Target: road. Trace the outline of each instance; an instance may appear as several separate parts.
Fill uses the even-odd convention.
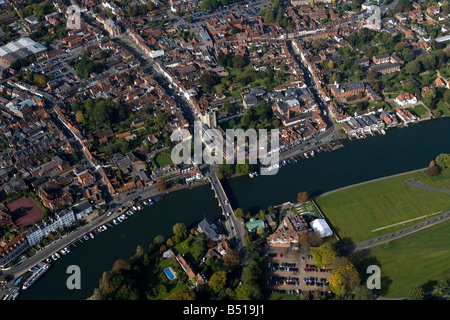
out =
[[[303,142],[285,151],[280,154],[280,159],[285,159],[304,152],[315,149],[320,146],[343,138],[343,136],[339,130],[339,126],[334,122],[326,105],[327,105],[320,94],[311,74],[307,67],[303,63],[295,46],[294,47],[291,40],[287,41],[289,50],[294,57],[304,75],[305,83],[313,95],[319,107],[324,115],[324,119],[328,126],[326,130],[316,135],[312,139]]]
[[[220,182],[216,175],[217,166],[208,166],[205,171],[206,175],[209,179],[224,213],[226,220],[225,225],[228,231],[229,235],[230,244],[237,250],[241,257],[245,255],[245,244],[244,240],[245,234],[245,228],[242,222],[234,215],[234,211],[222,186]]]

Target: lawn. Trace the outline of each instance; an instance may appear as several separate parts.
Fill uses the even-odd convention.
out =
[[[447,221],[419,232],[383,245],[372,248],[367,256],[355,263],[359,270],[364,273],[368,265],[375,264],[380,267],[381,275],[381,295],[389,298],[407,297],[412,289],[416,287],[423,286],[425,292],[431,291],[436,281],[449,279],[450,273],[450,243],[447,238],[450,232],[450,222]]]
[[[369,183],[353,187],[320,197],[315,201],[334,229],[345,243],[362,241],[377,236],[382,233],[387,233],[403,227],[401,224],[395,227],[391,227],[377,233],[372,230],[444,210],[450,208],[450,195],[440,192],[430,191],[409,186],[403,182],[407,179],[418,179],[432,185],[430,181],[426,182],[427,176],[422,172],[416,172]],[[437,183],[447,181],[449,172],[445,172],[442,177],[434,178]]]
[[[168,165],[172,164],[170,150],[164,150],[164,151],[157,155],[155,159],[156,162],[159,168],[164,167]]]
[[[415,106],[411,109],[412,112],[421,118],[427,118],[429,117],[425,114],[429,111],[428,110],[424,105],[420,104]]]
[[[424,172],[422,172],[422,174],[419,178],[419,180],[433,187],[439,188],[446,189],[450,190],[450,168],[446,168],[448,169],[443,169],[439,175],[434,177],[430,176]]]
[[[187,238],[187,239],[176,245],[175,248],[176,251],[181,254],[191,263],[198,263],[199,261],[203,256],[205,252],[204,248],[197,246],[193,245],[195,240],[191,238]]]
[[[449,106],[444,102],[442,101],[438,103],[434,111],[434,113],[439,113],[439,116],[450,116],[450,111]]]

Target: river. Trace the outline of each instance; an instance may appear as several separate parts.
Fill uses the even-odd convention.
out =
[[[450,117],[435,120],[425,121],[406,128],[393,128],[388,130],[386,135],[369,136],[365,139],[346,142],[344,148],[331,152],[323,152],[310,159],[301,159],[295,164],[291,164],[281,168],[277,174],[272,176],[261,176],[251,179],[246,175],[225,181],[224,186],[233,208],[241,208],[255,212],[260,209],[265,209],[269,206],[295,200],[298,191],[306,191],[312,196],[349,185],[381,177],[408,171],[428,166],[429,162],[439,154],[450,153]],[[122,258],[126,259],[134,255],[137,245],[143,245],[146,249],[157,234],[172,235],[172,226],[179,221],[189,226],[199,222],[205,217],[214,219],[220,217],[221,213],[213,192],[209,186],[203,186],[190,190],[182,190],[166,196],[164,200],[151,207],[147,207],[122,223],[83,243],[78,243],[71,253],[57,261],[47,273],[30,288],[22,292],[18,299],[27,300],[80,300],[88,298],[97,286],[103,271],[110,270],[115,260]],[[66,286],[66,279],[70,276],[66,272],[68,265],[78,265],[81,270],[81,290],[69,290]]]

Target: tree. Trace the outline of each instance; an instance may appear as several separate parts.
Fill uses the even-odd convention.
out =
[[[360,284],[360,277],[354,265],[350,263],[344,266],[340,267],[335,271],[332,274],[329,278],[329,287],[332,292],[337,295],[343,297],[353,292],[356,287]]]
[[[411,75],[416,75],[421,72],[421,66],[420,62],[416,59],[406,64],[405,68],[406,72],[407,72]]]
[[[198,79],[199,83],[202,87],[205,92],[209,92],[210,89],[216,84],[216,80],[214,76],[211,73],[207,72],[206,72],[202,74],[202,76]]]
[[[76,122],[81,124],[82,123],[83,123],[85,119],[84,118],[83,112],[81,110],[77,110],[79,111],[76,111]]]
[[[165,239],[166,238],[162,235],[158,235],[154,237],[153,244],[155,247],[159,247],[160,246],[164,243]]]
[[[245,67],[246,63],[245,58],[241,55],[235,55],[232,59],[233,67],[236,68],[241,69],[241,68]]]
[[[253,283],[243,283],[239,285],[238,286],[235,291],[236,296],[236,300],[259,300],[263,298],[261,289],[257,284]]]
[[[319,246],[322,244],[323,240],[317,233],[313,232],[306,232],[300,234],[298,239],[298,243],[302,250],[304,254],[306,254],[310,252],[310,248]]]
[[[239,255],[238,255],[237,251],[233,249],[228,249],[230,250],[227,250],[223,258],[223,265],[227,267],[235,267],[239,265],[240,261]]]
[[[193,17],[192,16],[188,16],[187,21],[189,23],[193,23]]]
[[[449,167],[450,167],[450,154],[446,154],[442,153],[443,154],[439,154],[436,158],[436,160],[435,162],[437,166],[439,166],[440,169],[445,169]]]
[[[234,215],[237,217],[235,218],[243,219],[245,214],[244,213],[243,209],[239,208],[237,208],[236,210],[235,208]]]
[[[227,280],[226,272],[224,271],[218,271],[214,272],[209,281],[209,287],[215,292],[217,292],[224,288]]]
[[[218,1],[216,0],[203,0],[201,4],[201,9],[208,11],[214,9],[218,7]]]
[[[157,187],[159,191],[164,191],[168,188],[167,187],[166,181],[161,180],[157,182]]]
[[[186,226],[182,223],[176,223],[173,227],[173,231],[174,235],[181,239],[182,240],[186,238],[187,236],[187,231]]]
[[[429,175],[431,176],[435,176],[439,175],[440,171],[439,167],[436,164],[434,160],[432,160],[429,165],[427,169],[428,176]]]
[[[424,300],[425,292],[424,294],[424,289],[421,287],[417,287],[413,289],[409,292],[408,300]]]
[[[146,4],[147,8],[147,9],[151,11],[154,10],[155,6],[155,4],[152,0],[148,0]]]
[[[140,245],[138,245],[136,249],[135,257],[138,259],[142,259],[144,255],[145,251],[143,247]]]
[[[434,287],[435,291],[436,289],[437,294],[441,296],[447,293],[448,293],[449,289],[449,284],[447,280],[439,280],[435,286]]]
[[[338,256],[337,252],[331,244],[327,242],[328,243],[325,243],[319,247],[312,247],[310,250],[312,256],[314,261],[319,268],[332,265],[337,257]]]
[[[186,289],[181,289],[170,294],[165,300],[194,300],[196,299],[196,295],[195,292],[190,289],[184,288]]]
[[[265,9],[264,22],[267,23],[273,23],[275,20],[274,14],[272,9],[271,8],[267,8]]]
[[[303,192],[299,192],[297,196],[297,201],[299,204],[303,204],[308,201],[309,197],[309,194],[305,191],[301,191]]]
[[[374,300],[374,296],[370,289],[368,289],[368,287],[364,285],[360,285],[355,288],[353,292],[354,296],[354,300]]]
[[[447,89],[444,94],[444,100],[446,104],[450,105],[450,89]],[[450,8],[450,5],[449,6]]]
[[[432,90],[428,90],[424,95],[422,99],[422,102],[428,107],[430,107],[433,103],[436,96],[435,92]]]

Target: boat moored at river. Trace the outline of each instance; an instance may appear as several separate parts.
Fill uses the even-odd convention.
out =
[[[50,267],[50,264],[46,263],[41,263],[39,264],[38,265],[38,270],[33,273],[24,283],[22,287],[23,290],[25,290],[31,286],[33,284],[46,272],[47,272]]]

